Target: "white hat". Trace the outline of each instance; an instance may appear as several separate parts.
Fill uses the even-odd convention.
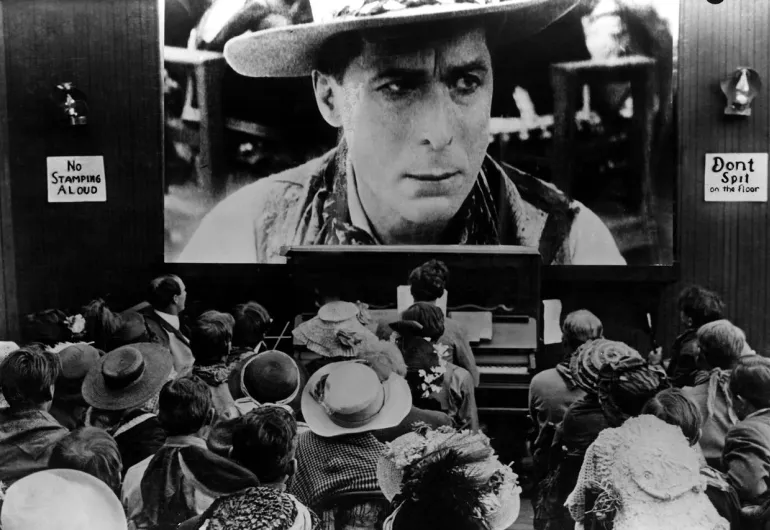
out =
[[[127,523],[123,508],[117,497],[104,482],[84,472],[66,469],[40,471],[16,481],[7,491],[0,516],[0,524],[4,530],[127,530]]]
[[[303,417],[312,431],[319,436],[328,437],[379,430],[396,426],[405,418],[412,406],[411,392],[404,378],[392,372],[382,383],[376,373],[365,361],[344,361],[329,364],[318,370],[309,380],[303,391],[301,405]]]
[[[274,28],[254,33],[247,33],[231,40],[226,44],[224,52],[229,65],[240,74],[252,77],[297,77],[309,75],[315,62],[315,55],[322,44],[331,37],[345,32],[418,23],[447,21],[464,17],[501,16],[510,30],[505,33],[513,39],[523,39],[540,31],[578,4],[578,0],[310,0],[314,22]]]

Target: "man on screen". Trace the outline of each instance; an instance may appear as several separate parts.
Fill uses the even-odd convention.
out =
[[[311,3],[316,22],[247,34],[228,41],[224,54],[235,72],[254,77],[293,77],[311,74],[318,108],[327,122],[341,131],[338,147],[319,159],[244,187],[220,203],[205,218],[178,260],[184,262],[252,263],[281,262],[281,248],[288,245],[361,244],[404,245],[520,245],[538,248],[545,264],[625,265],[610,231],[595,213],[546,182],[494,161],[487,155],[493,86],[491,50],[497,41],[513,36],[519,40],[544,28],[577,4],[577,0],[367,0],[339,1],[320,0]]]

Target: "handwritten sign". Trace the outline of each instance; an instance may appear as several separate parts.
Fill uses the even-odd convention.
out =
[[[768,202],[768,153],[728,153],[726,154],[706,154],[705,181],[705,202]]]
[[[106,202],[106,183],[103,156],[81,156],[77,157],[47,157],[48,202]]]

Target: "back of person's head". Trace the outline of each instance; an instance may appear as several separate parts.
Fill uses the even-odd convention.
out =
[[[381,380],[386,380],[392,372],[403,377],[407,372],[407,367],[402,354],[398,347],[393,342],[378,340],[372,340],[367,342],[365,347],[359,353],[358,357],[369,362],[372,367],[378,374]]]
[[[211,365],[222,361],[230,352],[232,342],[234,319],[231,315],[212,310],[204,313],[197,319],[191,331],[190,341],[191,349],[197,365]]]
[[[701,434],[701,417],[698,409],[694,402],[687,398],[680,388],[671,388],[662,391],[648,401],[642,409],[641,414],[653,415],[669,424],[679,426],[691,445],[695,445],[699,441]]]
[[[49,309],[26,315],[22,320],[21,325],[21,334],[23,343],[41,343],[47,346],[53,346],[59,343],[69,341],[71,337],[71,333],[66,324],[67,315],[62,311],[58,309]]]
[[[194,435],[204,427],[212,417],[213,409],[211,393],[207,385],[200,379],[194,376],[189,376],[167,382],[160,391],[158,417],[160,424],[169,436],[182,435]]]
[[[770,359],[757,355],[741,357],[731,372],[729,385],[731,393],[749,403],[756,409],[770,408]]]
[[[121,488],[122,459],[115,439],[107,431],[94,427],[82,427],[71,432],[55,444],[49,460],[48,467],[54,469],[73,469],[85,472],[101,480],[111,488],[116,494],[120,496]]]
[[[294,471],[294,459],[296,447],[297,425],[292,413],[280,406],[262,406],[242,417],[233,431],[231,457],[256,475],[261,482],[266,484],[278,482],[292,475]]]
[[[404,321],[411,321],[416,322],[423,327],[419,335],[425,337],[429,338],[434,341],[439,339],[444,333],[445,328],[444,319],[444,314],[440,308],[430,303],[424,302],[417,302],[408,308],[402,313],[401,318]]]
[[[121,319],[119,315],[112,312],[103,299],[95,299],[83,307],[83,316],[85,320],[85,331],[86,335],[85,340],[92,341],[94,346],[103,351],[110,351],[110,342],[114,334],[121,326]]]
[[[174,297],[182,294],[181,281],[179,277],[175,275],[163,275],[152,280],[150,284],[148,296],[148,301],[155,310],[162,310],[169,307],[174,304]]]
[[[562,328],[564,342],[571,350],[575,350],[587,341],[597,339],[603,337],[603,325],[600,319],[591,312],[587,310],[578,310],[568,314],[565,318]]]
[[[699,286],[691,286],[684,289],[679,295],[678,304],[679,309],[687,318],[691,320],[691,328],[698,328],[706,324],[723,318],[725,309],[724,304],[718,294]]]
[[[742,355],[745,347],[745,333],[728,320],[722,319],[702,325],[697,332],[697,341],[699,349],[707,363],[713,368],[731,369]]]
[[[267,310],[261,305],[253,301],[235,306],[233,314],[235,320],[232,340],[233,346],[237,347],[256,348],[259,343],[264,339],[264,336],[272,320]]]
[[[38,407],[48,402],[52,401],[54,385],[61,371],[60,361],[57,355],[40,347],[33,345],[28,345],[9,354],[0,366],[0,390],[11,408],[20,409]]]
[[[410,291],[415,302],[432,302],[442,297],[449,279],[449,271],[447,267],[443,262],[436,260],[431,260],[412,270],[409,277]]]
[[[601,369],[598,386],[598,397],[605,415],[612,426],[619,426],[626,418],[638,416],[646,403],[653,397],[663,390],[671,387],[666,373],[662,367],[649,365],[643,358],[625,358],[616,363],[608,364]]]
[[[120,347],[127,345],[152,341],[143,315],[135,311],[127,311],[120,314],[117,328],[108,339],[106,351],[111,351]]]

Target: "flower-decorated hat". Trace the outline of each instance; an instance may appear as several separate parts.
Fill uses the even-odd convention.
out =
[[[473,17],[497,17],[505,22],[505,35],[513,39],[523,39],[540,31],[578,4],[576,0],[310,0],[313,17],[312,23],[281,27],[242,35],[229,41],[224,49],[226,60],[237,73],[251,77],[299,77],[311,74],[317,51],[331,37],[348,32],[422,23],[441,22]]]
[[[596,394],[600,372],[604,366],[615,364],[628,357],[642,358],[638,352],[624,343],[601,338],[589,341],[579,347],[570,360],[570,368],[577,386],[588,393]]]
[[[327,437],[380,430],[398,425],[410,411],[412,403],[410,390],[404,378],[392,372],[386,381],[381,382],[377,373],[365,361],[344,361],[329,364],[318,370],[309,380],[303,391],[301,406],[303,416],[310,429],[319,436]]]
[[[314,353],[327,357],[356,357],[368,341],[377,340],[376,335],[366,328],[361,320],[359,307],[353,303],[341,301],[335,301],[322,306],[315,317],[299,325],[292,332],[295,339]]]
[[[380,487],[387,499],[391,501],[396,500],[398,506],[384,527],[389,528],[404,503],[424,504],[427,511],[444,510],[451,516],[469,515],[482,521],[491,530],[503,530],[512,525],[518,517],[520,506],[518,478],[511,468],[501,463],[490,444],[489,438],[481,432],[459,431],[445,426],[432,430],[424,425],[415,431],[404,435],[389,443],[378,463],[377,474]],[[433,492],[436,483],[443,484],[439,491]],[[469,509],[473,511],[470,515],[463,512]]]

